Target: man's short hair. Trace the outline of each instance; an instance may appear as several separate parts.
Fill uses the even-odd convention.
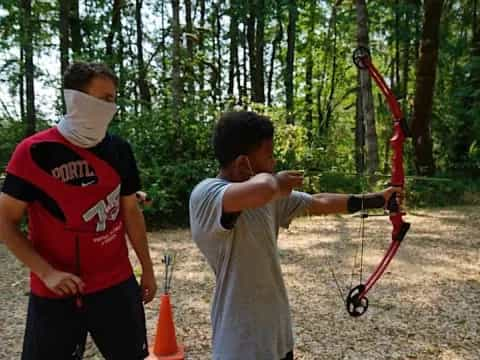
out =
[[[260,115],[254,112],[246,111],[240,111],[236,112],[229,112],[222,114],[215,127],[213,142],[215,155],[222,168],[226,167],[240,155],[246,155],[260,146],[263,141],[273,139],[274,131],[273,125],[270,119],[266,116]]]
[[[116,87],[118,87],[118,78],[110,68],[106,65],[101,63],[97,63],[75,62],[68,67],[64,74],[64,89],[70,89],[85,92],[86,88],[92,79],[96,77],[105,77],[113,81]]]

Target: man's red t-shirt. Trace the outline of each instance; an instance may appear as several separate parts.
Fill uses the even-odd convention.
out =
[[[37,201],[28,204],[29,237],[36,251],[56,269],[76,274],[81,277],[85,284],[85,293],[92,293],[120,283],[132,275],[132,268],[129,260],[120,205],[121,180],[117,173],[110,165],[87,150],[69,143],[55,127],[36,134],[24,140],[17,146],[7,167],[7,172],[32,184],[52,198],[63,213],[65,220],[64,222],[54,216]],[[88,171],[88,168],[83,169],[74,162],[49,174],[32,159],[31,149],[37,144],[47,142],[59,143],[73,151],[86,161],[99,180],[91,184],[70,185],[61,180],[67,174],[72,176],[81,171]],[[36,295],[53,298],[57,297],[35,274],[31,273],[31,291]]]

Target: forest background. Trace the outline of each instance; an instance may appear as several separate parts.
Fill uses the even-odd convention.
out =
[[[478,0],[392,0],[388,1],[266,0],[227,1],[195,0],[72,0],[52,1],[30,0],[0,0],[0,167],[4,168],[16,144],[24,137],[56,123],[64,110],[61,75],[70,63],[82,60],[108,63],[119,77],[118,104],[119,110],[110,130],[130,140],[140,169],[144,189],[155,201],[145,212],[152,225],[186,225],[188,197],[194,185],[205,177],[215,176],[217,169],[211,146],[211,133],[216,120],[222,112],[244,108],[268,114],[276,124],[275,151],[278,169],[304,169],[306,176],[305,191],[360,192],[382,187],[390,180],[392,117],[381,93],[353,64],[352,53],[357,46],[370,48],[372,60],[396,95],[413,134],[405,143],[406,193],[408,207],[480,204],[480,34]]]

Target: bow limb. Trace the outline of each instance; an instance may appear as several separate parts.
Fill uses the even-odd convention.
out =
[[[392,148],[392,163],[391,186],[401,187],[403,191],[405,180],[403,161],[403,146],[405,139],[409,134],[408,127],[400,107],[393,93],[371,61],[369,49],[362,47],[355,49],[353,57],[354,63],[361,69],[367,70],[385,97],[393,117],[393,134],[390,140],[390,144]],[[410,227],[409,223],[404,222],[403,218],[404,214],[403,210],[398,206],[395,193],[388,202],[387,208],[390,213],[389,217],[392,224],[392,239],[388,249],[378,266],[368,279],[365,284],[361,284],[351,290],[348,295],[346,301],[347,310],[349,314],[356,317],[365,313],[368,307],[368,300],[365,296],[380,278],[397,252],[400,245]]]

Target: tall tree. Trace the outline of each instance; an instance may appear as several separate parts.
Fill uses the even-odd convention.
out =
[[[355,127],[355,169],[357,175],[362,175],[365,170],[365,134],[364,117],[362,106],[362,99],[360,91],[358,89],[358,95],[356,99],[356,104]],[[357,82],[360,83],[360,71],[357,74]]]
[[[443,0],[425,0],[424,5],[424,18],[419,57],[417,65],[416,76],[416,88],[411,128],[413,145],[415,150],[415,165],[417,174],[422,175],[433,175],[435,171],[435,165],[433,157],[433,147],[431,133],[431,122],[434,90],[438,55],[439,35],[439,29]]]
[[[275,63],[278,48],[281,42],[283,37],[283,33],[282,18],[281,16],[282,12],[282,5],[280,0],[275,1],[276,6],[275,10],[276,14],[275,19],[276,17],[277,29],[276,34],[273,41],[270,61],[269,70],[267,81],[267,105],[271,106],[273,101],[272,97],[273,77],[274,77]]]
[[[180,7],[179,0],[172,0],[172,25],[171,23],[173,43],[172,51],[172,108],[173,114],[179,115],[183,101],[183,85],[181,79],[181,63],[180,59],[181,53],[181,40],[180,15]]]
[[[61,76],[62,82],[61,87],[63,91],[64,86],[63,81],[63,75],[68,67],[69,61],[70,35],[69,21],[70,9],[71,4],[69,0],[64,0],[59,2],[59,20],[60,54]],[[65,104],[63,96],[61,96],[62,109],[65,113]]]
[[[325,131],[326,127],[326,123],[324,114],[323,103],[323,94],[326,82],[327,82],[327,75],[328,73],[327,68],[329,56],[332,52],[332,28],[337,25],[334,24],[333,7],[332,9],[332,14],[328,23],[327,31],[324,39],[322,48],[323,54],[322,68],[320,72],[320,77],[317,83],[318,83],[316,91],[317,105],[318,127],[318,135],[323,135]]]
[[[330,90],[326,105],[326,110],[324,126],[325,129],[329,129],[332,116],[334,108],[334,97],[336,86],[337,60],[337,7],[339,2],[332,7],[332,27],[333,35],[331,49],[332,60],[330,78]]]
[[[213,102],[215,106],[219,105],[221,101],[221,94],[222,96],[221,88],[222,84],[221,81],[222,67],[221,44],[221,23],[220,19],[221,13],[220,8],[223,1],[219,0],[213,3],[212,12],[210,18],[210,24],[212,31],[213,37],[212,39],[213,43],[213,47],[211,55],[211,62],[208,64],[211,68],[210,85],[212,97]]]
[[[296,0],[288,0],[288,16],[287,39],[287,50],[285,74],[286,107],[287,116],[286,114],[287,124],[295,124],[294,94],[293,92],[294,88],[293,84],[294,68],[295,41],[296,39],[296,24],[298,13]]]
[[[151,110],[151,95],[149,85],[147,79],[147,71],[143,53],[143,33],[142,12],[143,0],[136,0],[135,5],[136,32],[137,36],[136,40],[137,54],[138,78],[138,84],[140,96],[140,100],[143,108],[144,106],[146,110]]]
[[[316,8],[316,1],[309,1],[308,18],[308,26],[306,44],[307,49],[305,69],[305,97],[306,113],[305,122],[307,129],[309,137],[311,137],[311,133],[313,126],[313,95],[312,97],[313,89],[313,59],[314,37],[314,33],[316,20],[315,16]]]
[[[249,69],[251,90],[251,100],[255,102],[256,98],[255,92],[256,88],[255,84],[257,83],[256,76],[257,76],[256,65],[257,64],[256,57],[255,35],[256,13],[256,4],[255,0],[248,0],[248,14],[246,24],[246,32],[248,48]]]
[[[251,85],[254,89],[254,93],[255,97],[252,100],[259,103],[265,103],[265,98],[264,65],[264,51],[265,13],[266,12],[265,5],[265,0],[256,0],[256,14],[257,14],[255,34],[255,83]]]
[[[194,66],[195,61],[194,56],[194,35],[193,31],[192,8],[192,0],[185,0],[184,3],[185,5],[186,41],[188,60],[187,65],[186,63],[187,81],[188,95],[193,101],[195,97]]]
[[[25,60],[24,51],[24,47],[22,44],[20,47],[20,59],[19,63],[20,67],[19,82],[19,96],[20,110],[20,114],[22,122],[26,122],[25,96],[25,83],[24,68]]]
[[[360,85],[358,94],[361,98],[361,104],[364,122],[365,130],[366,158],[366,165],[368,174],[373,174],[378,168],[379,163],[377,139],[373,101],[372,90],[372,85],[370,77],[367,71],[360,70]],[[365,0],[356,0],[357,22],[357,45],[369,48],[368,12]]]
[[[25,71],[26,91],[26,120],[25,135],[28,136],[34,134],[36,130],[35,96],[34,84],[33,41],[32,0],[21,0],[21,10],[23,22],[22,23],[22,40],[21,45],[23,50],[25,61],[24,67]]]
[[[239,75],[235,72],[238,68],[238,15],[236,9],[238,8],[232,3],[229,10],[230,17],[229,36],[230,40],[229,61],[229,69],[228,86],[227,93],[230,98],[234,99],[234,89],[235,79]]]
[[[110,64],[115,64],[115,59],[113,58],[114,50],[113,46],[115,34],[119,34],[121,31],[121,11],[123,4],[123,0],[114,0],[113,5],[110,30],[105,41],[106,45],[106,52],[107,62]]]
[[[79,11],[79,0],[67,0],[70,4],[70,19],[69,21],[70,29],[69,29],[71,37],[71,47],[73,54],[74,59],[81,56],[83,45],[81,30],[82,26]]]
[[[206,7],[205,0],[199,0],[200,5],[200,9],[199,30],[200,28],[198,43],[198,50],[201,57],[204,57],[205,47],[204,33],[205,25]],[[201,95],[204,91],[205,77],[205,68],[204,61],[199,61],[199,91]]]
[[[472,145],[478,139],[479,133],[476,129],[475,123],[478,122],[478,117],[480,113],[480,94],[478,90],[480,87],[480,31],[477,25],[477,0],[473,0],[471,16],[471,24],[465,21],[471,28],[472,37],[468,57],[468,70],[464,81],[461,101],[462,108],[459,113],[460,117],[457,124],[457,129],[454,139],[454,159],[454,167],[460,167],[463,173],[471,171],[475,171],[476,164],[470,160],[469,156]],[[476,172],[479,171],[477,166]]]

